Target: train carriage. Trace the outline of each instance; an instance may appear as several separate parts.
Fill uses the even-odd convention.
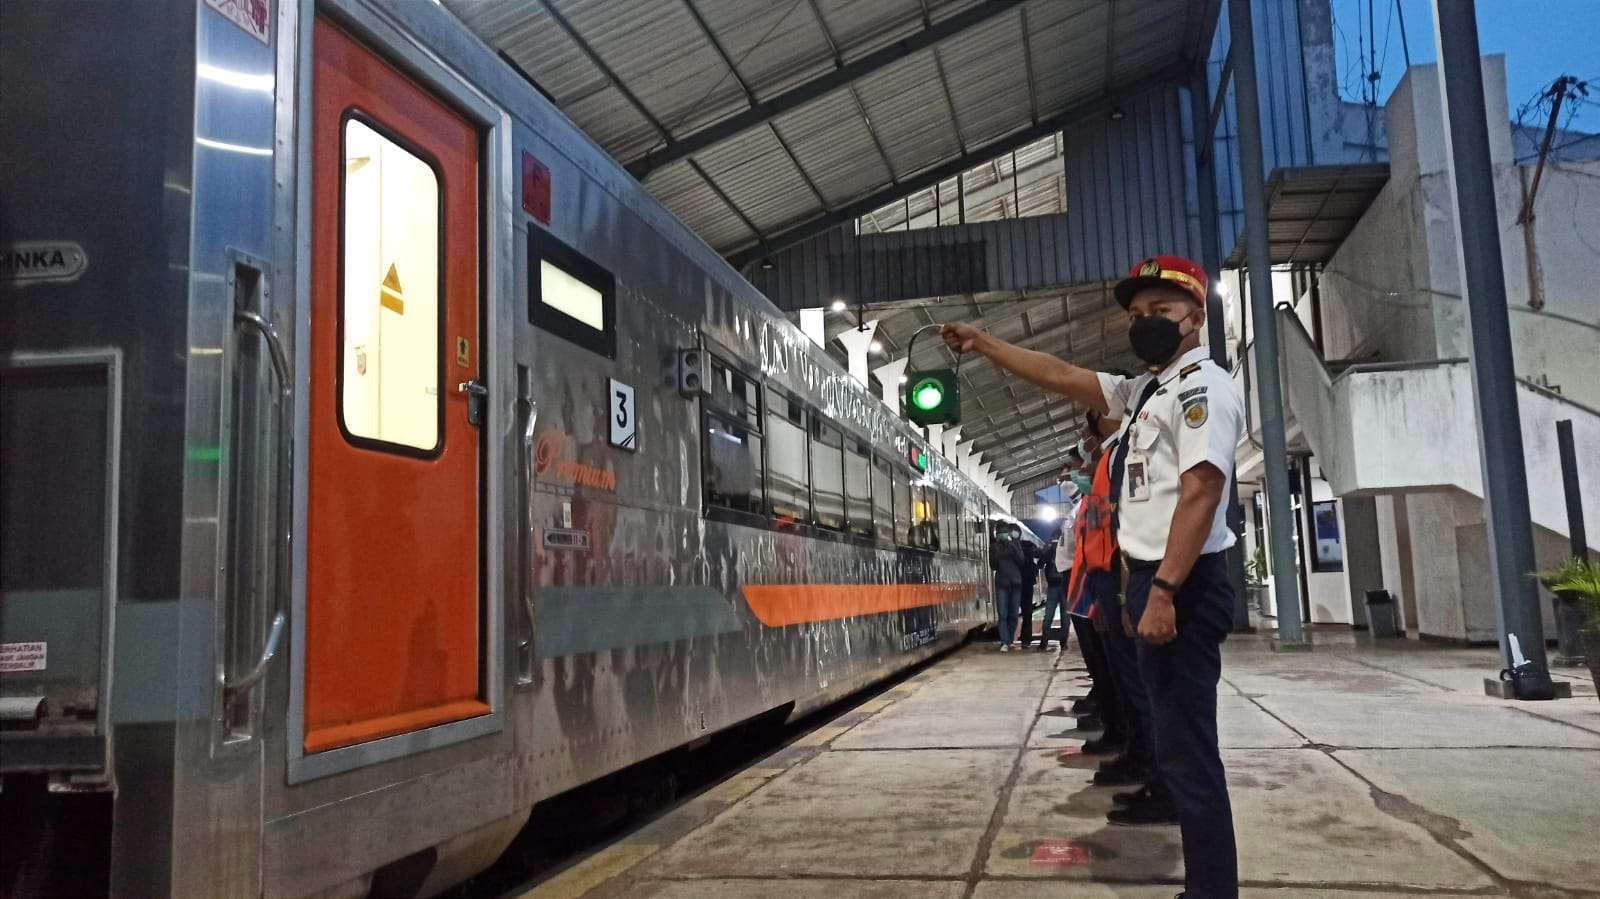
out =
[[[987,498],[831,360],[487,47],[431,2],[174,0],[170,2],[0,5],[0,251],[0,486],[4,499],[0,595],[1,809],[6,837],[3,889],[22,896],[89,884],[119,895],[424,895],[491,864],[540,800],[775,709],[801,714],[928,656],[988,618]]]

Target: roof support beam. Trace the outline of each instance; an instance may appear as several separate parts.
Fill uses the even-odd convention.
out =
[[[668,140],[665,146],[649,152],[626,166],[639,181],[658,168],[697,153],[834,91],[916,53],[931,47],[1018,6],[1023,0],[985,0],[976,5],[902,40],[868,54],[833,71],[761,102],[750,109],[677,139]]]
[[[699,28],[702,34],[718,55],[747,98],[747,102],[753,106],[758,102],[752,89],[738,70],[736,64],[706,22],[693,0],[683,0],[684,6]],[[798,160],[774,122],[768,122],[768,126],[775,139],[822,208],[830,207],[827,201]]]
[[[751,246],[729,255],[729,262],[737,268],[866,214],[907,195],[929,187],[994,158],[1093,116],[1100,115],[1149,91],[1170,84],[1184,73],[1184,69],[1175,66],[1134,84],[1127,89],[1107,94],[1070,108],[1036,125],[1022,129],[920,173],[899,183],[766,238]]]
[[[652,127],[658,134],[670,144],[673,138],[670,131],[666,127],[621,80],[592,46],[588,43],[571,23],[556,7],[552,0],[543,0],[542,4],[546,12],[604,77]],[[762,239],[760,231],[755,225],[699,166],[691,161],[691,166],[694,171],[758,239]]]

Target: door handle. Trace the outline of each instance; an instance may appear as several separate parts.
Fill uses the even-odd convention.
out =
[[[258,333],[266,343],[281,395],[288,396],[291,390],[291,383],[286,355],[279,335],[274,325],[260,313],[249,310],[235,308],[234,319],[237,324],[247,325]]]
[[[466,396],[468,405],[467,410],[468,423],[476,427],[481,427],[483,421],[489,390],[480,380],[473,379],[457,384],[457,392]]]
[[[230,697],[252,687],[264,677],[277,653],[286,621],[285,613],[279,609],[273,618],[266,641],[259,659],[249,672],[237,679],[231,679],[224,675],[223,686],[225,693]]]

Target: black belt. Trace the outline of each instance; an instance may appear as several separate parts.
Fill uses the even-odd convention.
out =
[[[1124,561],[1130,571],[1156,570],[1162,564],[1162,560],[1149,561],[1139,560],[1124,555]],[[1195,564],[1199,565],[1200,561],[1212,557],[1219,557],[1225,555],[1226,550],[1209,553],[1203,553],[1197,556]]]

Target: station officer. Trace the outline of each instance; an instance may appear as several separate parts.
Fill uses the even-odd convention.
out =
[[[1128,569],[1124,600],[1139,633],[1139,668],[1149,695],[1159,772],[1179,815],[1186,873],[1185,899],[1234,899],[1238,894],[1236,850],[1230,804],[1217,742],[1216,688],[1220,675],[1220,645],[1231,627],[1232,592],[1223,557],[1235,538],[1225,525],[1224,498],[1234,474],[1234,453],[1243,428],[1242,402],[1227,373],[1213,363],[1200,343],[1208,285],[1204,270],[1187,258],[1158,255],[1138,263],[1114,289],[1118,301],[1129,313],[1129,342],[1148,372],[1135,378],[1092,372],[1047,354],[1016,347],[968,325],[945,325],[942,336],[953,349],[978,352],[1017,376],[1125,422],[1112,467],[1117,535]]]

